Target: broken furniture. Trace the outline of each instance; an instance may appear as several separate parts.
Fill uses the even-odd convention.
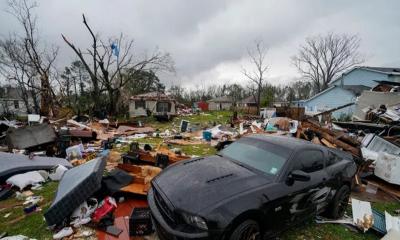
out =
[[[56,195],[52,204],[48,210],[44,214],[46,221],[49,226],[61,224],[79,205],[87,199],[101,187],[101,180],[106,163],[105,158],[96,158],[96,159],[89,161],[66,172],[60,182]]]
[[[106,195],[112,195],[117,192],[122,188],[129,184],[133,182],[134,177],[128,173],[120,169],[113,169],[108,175],[103,177],[102,182],[102,188],[105,189],[101,192],[108,194]]]
[[[158,166],[163,168],[170,164],[180,161],[189,159],[190,157],[185,155],[181,155],[173,152],[166,146],[162,146],[158,147],[155,151],[146,151],[139,148],[139,143],[135,142],[130,145],[130,151],[126,154],[122,156],[123,162],[125,164],[147,165]],[[166,159],[168,159],[167,161],[166,163]]]
[[[126,164],[120,164],[119,163],[118,168],[130,173],[133,177],[134,179],[132,183],[120,189],[121,192],[130,193],[141,195],[147,195],[148,190],[150,187],[150,182],[157,174],[161,172],[161,169],[157,167],[147,166],[141,166]]]

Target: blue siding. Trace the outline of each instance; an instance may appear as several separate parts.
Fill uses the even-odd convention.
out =
[[[311,111],[315,110],[320,111],[324,111],[355,101],[355,95],[350,91],[341,88],[336,86],[320,95],[305,102],[304,105],[307,111]],[[352,106],[333,112],[332,115],[333,117],[338,118],[343,114],[350,115],[354,112],[354,106]]]
[[[340,86],[342,81],[343,81],[343,85],[362,85],[370,87],[374,87],[378,84],[373,80],[388,80],[388,76],[387,74],[375,72],[363,69],[354,69],[348,73],[343,75],[339,80],[332,83],[332,85]]]
[[[330,84],[331,89],[326,90],[307,100],[303,101],[299,101],[306,109],[306,111],[323,111],[331,109],[351,102],[355,102],[356,97],[354,93],[344,89],[340,86],[363,85],[371,88],[375,87],[378,83],[373,80],[384,81],[400,81],[400,76],[390,76],[384,73],[376,72],[357,67],[343,75],[335,81]],[[332,113],[333,117],[338,118],[343,114],[350,115],[354,112],[354,105],[349,107],[336,111]]]

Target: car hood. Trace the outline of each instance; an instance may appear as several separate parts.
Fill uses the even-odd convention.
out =
[[[193,213],[197,213],[201,210],[217,203],[234,195],[261,185],[272,182],[266,176],[245,168],[226,158],[218,156],[212,156],[205,158],[196,158],[179,163],[166,169],[152,181],[157,191],[161,192],[164,198],[166,197],[175,209],[179,209]]]

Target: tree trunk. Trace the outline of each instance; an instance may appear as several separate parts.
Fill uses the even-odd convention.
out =
[[[41,97],[40,110],[40,114],[43,116],[49,116],[49,115],[51,112],[51,108],[53,105],[52,97],[50,92],[50,88],[49,79],[47,73],[41,75],[41,94],[40,92]]]
[[[260,106],[261,102],[260,104],[261,96],[261,87],[259,84],[257,94],[257,115],[259,114],[260,110]]]

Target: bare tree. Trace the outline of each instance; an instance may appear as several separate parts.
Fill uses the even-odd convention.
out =
[[[0,42],[2,54],[2,69],[3,75],[7,75],[8,80],[16,80],[20,84],[28,85],[31,90],[37,87],[33,82],[37,76],[40,80],[40,84],[38,88],[40,96],[40,113],[47,116],[54,112],[55,100],[55,93],[51,87],[50,78],[52,69],[59,49],[55,47],[48,48],[44,47],[39,38],[36,24],[37,18],[31,13],[37,6],[36,2],[28,0],[10,0],[8,12],[16,18],[23,28],[23,33],[20,35],[15,33],[10,35],[8,39],[4,39]]]
[[[334,78],[348,69],[365,61],[359,52],[359,48],[361,39],[356,35],[328,33],[327,35],[323,36],[319,35],[319,36],[308,37],[304,45],[301,45],[297,55],[292,57],[292,64],[296,67],[303,77],[313,82],[315,92],[321,92],[328,87],[329,82],[333,80]]]
[[[143,71],[174,71],[174,64],[170,55],[162,52],[157,49],[150,55],[145,54],[140,60],[133,53],[133,40],[126,39],[122,34],[116,39],[111,37],[106,41],[100,40],[93,32],[88,24],[83,14],[83,22],[86,27],[92,36],[93,42],[92,48],[84,52],[76,46],[63,35],[62,36],[64,40],[71,48],[75,52],[89,74],[93,84],[93,98],[95,101],[95,110],[100,108],[99,96],[102,92],[106,92],[108,97],[108,112],[113,115],[117,110],[117,105],[121,95],[121,91],[129,82],[135,79],[135,74],[139,74]],[[84,55],[88,55],[94,61],[91,65]],[[118,53],[111,46],[116,46]]]
[[[37,82],[37,73],[25,49],[24,45],[15,34],[10,34],[8,38],[4,39],[0,39],[0,74],[7,80],[9,85],[16,86],[18,87],[18,92],[25,105],[27,113],[40,113],[40,105],[38,97],[40,90],[40,86]],[[29,101],[32,100],[32,103]]]
[[[265,77],[267,71],[268,71],[269,67],[266,62],[267,48],[262,41],[255,41],[255,45],[254,49],[248,49],[248,55],[250,58],[251,64],[253,65],[253,69],[251,70],[243,68],[242,72],[245,76],[245,77],[249,79],[251,83],[249,89],[254,95],[257,105],[257,113],[260,109],[261,97],[263,86],[266,80]]]

